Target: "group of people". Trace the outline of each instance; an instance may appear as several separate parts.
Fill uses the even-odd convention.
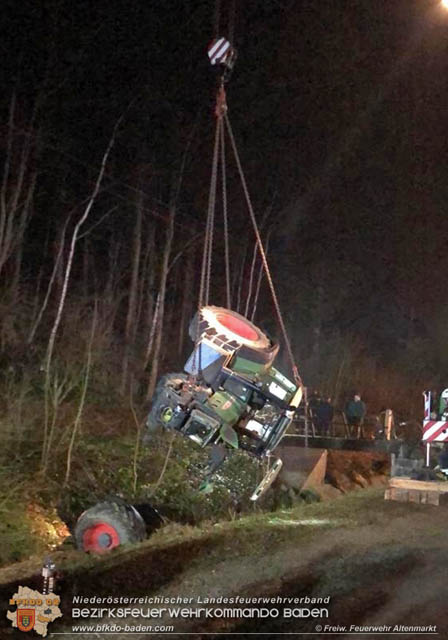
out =
[[[316,430],[319,435],[326,436],[330,435],[331,427],[334,415],[334,410],[331,397],[323,398],[320,396],[319,392],[314,391],[308,399],[308,407],[311,419]]]
[[[331,428],[334,416],[334,410],[331,397],[323,397],[315,390],[308,399],[308,406],[313,424],[318,435],[325,436],[331,435]],[[345,405],[344,412],[349,436],[358,436],[366,413],[366,405],[362,400],[360,394],[356,393]]]

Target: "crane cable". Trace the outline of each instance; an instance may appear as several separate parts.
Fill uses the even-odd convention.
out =
[[[223,78],[217,93],[215,110],[216,124],[208,205],[205,235],[204,240],[198,302],[198,317],[195,340],[197,346],[200,340],[199,329],[200,325],[199,316],[202,307],[208,305],[210,296],[210,288],[214,230],[217,184],[219,159],[221,159],[222,171],[223,204],[224,222],[224,232],[226,272],[226,298],[229,309],[231,307],[230,276],[228,237],[227,197],[226,188],[225,148],[224,137],[224,128],[223,117],[227,109]],[[192,379],[201,374],[201,354],[199,354],[199,362],[196,368],[196,350],[195,348],[192,365],[193,373]]]
[[[215,215],[217,181],[219,157],[219,148],[222,171],[222,182],[224,229],[226,286],[227,307],[231,309],[230,280],[230,268],[228,238],[227,198],[226,189],[225,154],[225,139],[224,122],[227,129],[240,177],[250,217],[255,233],[256,241],[269,286],[275,309],[295,381],[300,388],[303,384],[296,364],[276,293],[274,284],[254,212],[244,173],[227,111],[226,95],[224,87],[225,73],[223,72],[217,95],[215,113],[217,120],[216,125],[211,180],[209,195],[207,219],[202,263],[198,310],[209,301],[211,273],[211,264],[213,244],[213,231]],[[230,42],[233,42],[235,17],[235,0],[231,0],[228,16],[228,33]],[[221,0],[215,0],[214,28],[216,38],[219,34],[221,14]]]
[[[227,185],[225,156],[224,125],[223,121],[227,108],[224,86],[222,81],[217,94],[215,113],[217,119],[216,124],[211,176],[208,205],[201,273],[198,308],[208,304],[210,296],[210,289],[212,258],[216,201],[219,160],[221,162],[221,171],[224,229],[225,259],[226,293],[226,298],[229,309],[231,305],[229,243],[227,201]]]
[[[220,28],[221,5],[221,0],[215,0],[214,19],[214,34],[215,38],[219,38]]]
[[[210,185],[208,205],[206,225],[206,229],[204,239],[204,246],[202,260],[198,308],[208,304],[210,290],[211,268],[211,253],[213,246],[213,234],[214,214],[216,202],[216,189],[218,169],[219,145],[221,136],[220,131],[221,125],[218,120],[215,132],[215,138],[212,165],[211,181]]]
[[[260,292],[263,273],[263,263],[261,263],[259,268],[256,286],[253,303],[251,316],[250,317],[251,322],[254,322],[255,315],[257,310],[258,301]],[[268,256],[269,250],[270,237],[272,230],[272,226],[268,231],[266,237],[265,244],[265,248],[266,256]]]
[[[225,226],[225,249],[226,271],[227,298],[228,304],[230,299],[230,276],[229,261],[227,208],[224,137],[224,123],[227,130],[240,177],[257,244],[275,308],[294,378],[299,387],[304,385],[298,371],[281,311],[278,299],[257,223],[240,158],[227,111],[226,95],[223,80],[218,90],[215,111],[217,120],[216,125],[208,208],[202,263],[198,310],[209,303],[211,274],[211,266],[216,199],[217,182],[219,158],[221,157],[222,171],[223,203]]]
[[[236,4],[236,0],[229,0],[227,37],[230,42],[234,42],[235,22]],[[213,29],[215,38],[218,38],[220,34],[222,35],[220,27],[221,25],[221,12],[222,4],[221,0],[215,0],[214,13],[214,20]]]
[[[221,135],[221,167],[222,171],[221,175],[222,189],[222,203],[223,211],[224,233],[224,249],[225,267],[226,289],[226,300],[227,308],[231,309],[231,294],[230,271],[229,242],[228,223],[227,200],[227,187],[226,172],[225,149],[225,133],[222,115],[217,118],[220,123]]]
[[[250,217],[254,230],[258,247],[270,289],[277,316],[287,351],[294,378],[296,382],[299,386],[304,386],[296,364],[278,300],[274,284],[258,227],[240,158],[230,122],[226,111],[224,114],[224,121],[226,125],[237,166],[240,176]]]

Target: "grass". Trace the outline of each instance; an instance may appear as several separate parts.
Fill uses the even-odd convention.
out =
[[[71,597],[76,593],[88,596],[174,594],[184,593],[195,595],[207,591],[211,585],[219,591],[258,594],[274,594],[283,589],[286,595],[326,595],[346,597],[372,587],[372,581],[388,583],[417,563],[417,551],[402,543],[391,541],[389,536],[377,543],[365,535],[366,527],[360,537],[353,538],[361,525],[365,525],[368,516],[375,522],[377,535],[396,519],[422,509],[417,505],[392,504],[383,500],[383,489],[370,489],[351,493],[332,502],[305,504],[275,512],[248,514],[232,521],[204,521],[196,526],[170,522],[139,545],[121,547],[105,557],[79,553],[68,544],[51,555],[63,577],[61,591],[64,595],[64,620],[70,616]],[[24,562],[0,570],[0,585],[8,583],[25,583],[41,568],[42,558],[37,556]],[[358,541],[354,547],[349,539]]]
[[[319,533],[333,529],[353,528],[357,527],[366,514],[375,508],[378,523],[388,516],[383,512],[385,504],[382,495],[382,491],[377,489],[357,492],[343,497],[334,502],[318,503],[300,506],[287,510],[247,515],[235,520],[216,523],[212,521],[205,521],[196,527],[186,524],[171,523],[158,530],[149,538],[138,546],[121,548],[106,557],[87,555],[74,550],[69,542],[53,554],[62,571],[86,570],[90,568],[108,568],[121,563],[126,556],[127,559],[143,556],[152,551],[172,549],[190,542],[199,542],[207,551],[208,560],[213,561],[220,557],[231,547],[235,556],[257,556],[264,553],[268,545],[275,543],[283,545],[298,544]],[[20,574],[21,567],[38,568],[43,557],[39,556],[17,565],[17,570]],[[30,555],[42,551],[42,547],[36,548],[29,546]],[[0,581],[4,570],[0,570]]]
[[[281,503],[272,492],[255,505],[248,498],[259,478],[259,469],[254,461],[240,452],[230,455],[221,469],[215,490],[210,495],[197,493],[208,453],[182,437],[175,437],[165,474],[161,477],[169,448],[170,434],[163,435],[140,449],[137,461],[137,483],[134,476],[135,426],[130,411],[128,424],[124,407],[116,413],[117,424],[110,433],[112,408],[107,415],[98,411],[96,418],[84,426],[74,450],[72,473],[68,486],[63,486],[65,471],[64,440],[56,438],[54,455],[47,475],[43,478],[38,472],[38,457],[35,452],[17,451],[13,464],[7,464],[0,473],[0,566],[43,554],[56,545],[55,530],[63,532],[63,521],[72,527],[82,511],[95,503],[112,495],[119,495],[130,503],[151,502],[169,521],[182,524],[170,524],[140,546],[143,550],[190,540],[201,539],[210,544],[210,555],[218,554],[230,544],[233,537],[238,536],[237,554],[257,555],[268,545],[278,543],[294,544],[296,540],[336,527],[354,527],[361,522],[385,520],[382,490],[361,490],[332,502],[305,504],[313,496],[307,495],[291,508],[278,510]],[[67,544],[60,561],[71,563],[70,548]],[[73,555],[73,565],[82,564],[79,554]],[[70,415],[70,407],[66,407],[62,415]],[[112,554],[119,559],[122,550]]]
[[[43,477],[38,470],[38,458],[16,459],[0,471],[0,566],[26,559],[34,554],[42,555],[55,545],[54,527],[63,533],[63,521],[72,527],[82,511],[99,501],[117,495],[134,504],[149,502],[158,508],[168,520],[190,524],[208,523],[206,527],[220,520],[236,518],[234,488],[248,496],[255,483],[256,468],[251,460],[239,453],[229,457],[220,474],[220,480],[213,493],[204,495],[197,492],[208,454],[180,436],[175,439],[165,474],[159,478],[167,455],[169,437],[160,437],[149,446],[141,448],[137,462],[138,478],[135,486],[133,465],[135,436],[131,433],[110,437],[85,433],[77,445],[72,466],[73,471],[69,486],[63,486],[65,468],[63,457],[55,455],[48,473]],[[246,498],[246,502],[239,505],[242,510],[255,508]]]

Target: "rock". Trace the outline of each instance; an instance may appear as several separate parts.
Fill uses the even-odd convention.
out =
[[[329,483],[344,493],[345,493],[353,489],[358,488],[358,485],[355,483],[344,474],[336,470],[332,470],[331,474],[327,474],[328,479]]]
[[[366,488],[370,485],[367,479],[357,472],[356,471],[352,471],[351,473],[351,477],[355,483],[359,485],[364,488]]]
[[[325,483],[315,489],[320,496],[322,501],[331,500],[339,497],[343,495],[344,492],[330,484]]]
[[[388,476],[381,474],[383,475],[378,475],[374,476],[369,479],[369,485],[372,487],[380,487],[385,486],[387,485],[389,480]]]

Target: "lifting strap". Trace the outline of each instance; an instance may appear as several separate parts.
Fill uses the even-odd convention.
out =
[[[209,304],[214,229],[217,183],[219,159],[221,160],[223,201],[224,228],[226,283],[226,298],[229,309],[231,305],[229,251],[228,244],[228,223],[227,208],[226,175],[223,117],[227,110],[225,90],[222,81],[217,96],[215,109],[216,121],[215,137],[207,215],[202,262],[198,308]]]
[[[227,108],[224,86],[224,77],[222,77],[220,86],[217,93],[215,110],[216,122],[213,156],[205,235],[204,239],[198,303],[198,318],[201,307],[209,305],[212,261],[214,228],[218,169],[218,165],[221,160],[221,172],[224,226],[225,260],[226,292],[227,307],[231,309],[230,261],[229,262],[228,230],[226,173],[224,123],[223,118]],[[197,349],[194,350],[193,365],[194,377],[200,376],[202,367],[199,353],[199,363],[196,363]],[[195,341],[197,346],[200,338],[198,320]]]
[[[230,272],[227,207],[225,160],[225,137],[224,124],[228,133],[241,181],[251,221],[256,239],[256,245],[259,251],[273,301],[275,309],[295,381],[298,386],[303,386],[294,357],[275,289],[266,254],[258,227],[245,177],[228,114],[224,84],[224,79],[222,78],[217,94],[215,110],[216,124],[210,188],[209,194],[207,218],[202,263],[198,309],[209,303],[212,258],[218,169],[219,160],[221,161],[224,226],[226,293],[227,306],[231,309],[230,280]]]
[[[267,279],[279,323],[287,351],[294,378],[298,386],[304,386],[298,370],[284,322],[274,284],[267,260],[266,253],[264,249],[253,208],[245,177],[235,140],[229,118],[227,112],[224,112],[224,119],[227,129],[240,176],[250,217],[254,230],[258,247]]]
[[[221,121],[220,127],[221,133],[221,167],[222,171],[221,175],[222,189],[222,202],[223,212],[224,234],[224,248],[225,268],[226,290],[226,304],[228,309],[231,309],[232,304],[231,301],[230,265],[229,248],[228,220],[227,207],[227,187],[226,172],[225,149],[225,132],[221,116],[217,119]]]

